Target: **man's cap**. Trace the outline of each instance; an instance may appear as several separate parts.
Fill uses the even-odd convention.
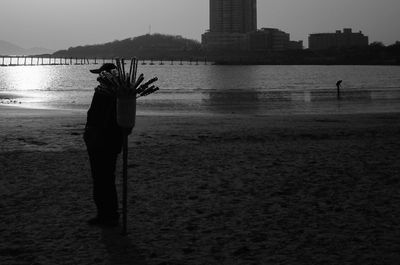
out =
[[[111,63],[104,63],[100,68],[96,69],[90,70],[91,73],[98,74],[104,71],[111,72],[111,70],[112,70],[117,68],[115,64]]]

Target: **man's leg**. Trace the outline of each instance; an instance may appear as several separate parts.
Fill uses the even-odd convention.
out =
[[[89,150],[89,154],[92,174],[93,180],[93,196],[95,203],[97,207],[97,214],[99,218],[110,220],[118,220],[118,199],[115,184],[115,176],[116,162],[118,154],[113,152],[109,152],[106,150]]]

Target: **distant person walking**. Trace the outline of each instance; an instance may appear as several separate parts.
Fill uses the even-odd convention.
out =
[[[340,99],[341,98],[340,94],[340,90],[342,85],[342,80],[340,80],[336,82],[337,92],[337,99]]]
[[[118,203],[118,199],[115,184],[115,174],[117,158],[122,149],[123,135],[122,128],[118,126],[116,118],[116,96],[109,93],[101,84],[95,88],[95,90],[90,107],[87,113],[87,120],[84,133],[84,139],[88,152],[93,182],[93,197],[97,210],[97,215],[88,221],[88,225],[107,226],[117,226],[119,222]],[[111,73],[112,70],[117,68],[113,63],[107,63],[102,65],[99,69],[89,70],[93,73],[98,74],[104,71]]]

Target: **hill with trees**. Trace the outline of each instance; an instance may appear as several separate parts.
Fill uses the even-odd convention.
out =
[[[82,46],[72,47],[66,50],[61,50],[54,53],[53,56],[61,57],[96,58],[105,58],[126,57],[124,58],[136,57],[140,59],[171,59],[188,58],[194,56],[202,56],[201,44],[198,41],[184,38],[180,36],[167,35],[161,34],[148,34],[132,38],[128,38],[123,40],[117,40],[103,44],[88,45]]]

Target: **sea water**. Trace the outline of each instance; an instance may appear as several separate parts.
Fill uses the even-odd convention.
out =
[[[332,113],[351,113],[396,112],[400,111],[400,67],[394,66],[221,66],[201,63],[197,64],[185,62],[181,66],[178,62],[172,65],[168,62],[163,65],[143,65],[139,64],[138,73],[144,73],[147,80],[155,76],[159,78],[157,85],[161,88],[158,92],[137,100],[137,114],[174,115],[233,114],[256,115]],[[10,104],[31,108],[49,108],[87,110],[97,83],[95,75],[88,71],[101,65],[86,65],[8,66],[0,67],[0,104]],[[340,100],[337,99],[335,83],[339,80],[343,80]]]

